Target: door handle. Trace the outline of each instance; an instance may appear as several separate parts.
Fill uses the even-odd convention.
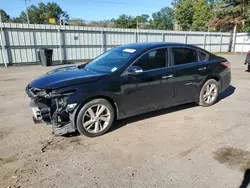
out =
[[[197,69],[200,71],[205,70],[206,70],[206,67],[202,67]]]
[[[161,79],[166,79],[171,78],[174,76],[172,75],[166,75],[161,77],[163,78]]]

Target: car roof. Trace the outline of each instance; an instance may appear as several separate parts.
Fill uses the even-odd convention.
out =
[[[121,47],[127,48],[140,49],[150,49],[160,47],[177,46],[184,47],[188,47],[199,48],[197,47],[192,45],[180,43],[163,42],[143,42],[141,43],[136,43],[128,44],[120,46]]]

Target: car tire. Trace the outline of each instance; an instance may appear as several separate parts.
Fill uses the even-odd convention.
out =
[[[199,102],[197,103],[201,106],[206,107],[213,105],[217,100],[219,92],[219,84],[216,80],[212,79],[208,79],[203,85],[200,91],[199,98]]]
[[[107,100],[103,99],[95,99],[91,101],[90,101],[82,106],[77,116],[76,122],[77,128],[78,131],[82,134],[89,137],[94,137],[102,135],[108,131],[112,125],[114,121],[115,117],[115,112],[113,107]]]
[[[250,72],[250,64],[248,64],[248,66],[247,71]]]

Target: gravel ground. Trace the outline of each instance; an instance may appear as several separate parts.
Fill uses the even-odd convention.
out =
[[[31,110],[28,105],[30,100],[25,96],[24,89],[28,82],[54,67],[43,67],[37,66],[0,68],[0,187],[37,187],[54,187],[136,187],[191,187],[195,188],[206,187],[240,187],[245,173],[249,179],[250,157],[250,119],[249,112],[250,100],[249,96],[250,86],[250,73],[245,72],[246,68],[243,64],[245,56],[237,55],[224,55],[232,62],[232,86],[220,96],[220,101],[211,107],[203,108],[192,104],[184,105],[138,116],[117,122],[112,131],[100,137],[94,138],[88,138],[84,136],[60,137],[54,137],[51,133],[51,127],[46,125],[34,125],[31,118]]]

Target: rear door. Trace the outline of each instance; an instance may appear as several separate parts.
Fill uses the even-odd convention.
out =
[[[171,50],[171,67],[174,73],[174,99],[176,102],[187,101],[192,101],[196,99],[198,92],[199,94],[198,79],[197,70],[199,62],[199,57],[196,49],[194,48],[182,47],[172,47]]]
[[[217,56],[210,55],[204,51],[202,50],[198,50],[199,57],[199,61],[200,61],[197,67],[197,73],[198,77],[197,80],[200,84],[209,76],[207,75],[214,76],[212,75],[217,73],[216,72],[220,71],[217,69],[218,67],[217,65],[219,61]]]

